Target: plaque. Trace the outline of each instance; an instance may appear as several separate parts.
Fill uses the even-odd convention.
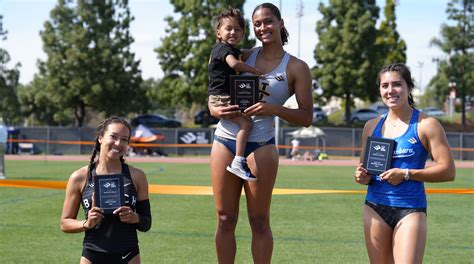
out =
[[[231,105],[238,105],[240,110],[244,110],[259,101],[259,76],[253,75],[230,75],[230,89]]]
[[[94,177],[95,195],[95,202],[98,207],[104,210],[104,213],[108,214],[113,212],[116,209],[124,204],[124,197],[123,174],[111,174],[109,175],[97,175]]]
[[[377,175],[389,169],[391,165],[392,158],[394,145],[395,141],[391,139],[368,137],[367,139],[364,158],[363,165],[367,170],[369,175]]]

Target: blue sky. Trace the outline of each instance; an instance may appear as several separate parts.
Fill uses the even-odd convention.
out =
[[[414,79],[424,87],[436,72],[436,64],[431,60],[436,57],[443,58],[445,55],[435,47],[429,47],[430,40],[434,37],[439,37],[441,23],[447,23],[447,17],[445,11],[448,0],[400,0],[397,9],[397,26],[400,34],[407,44],[407,64],[411,68]],[[37,71],[36,63],[38,59],[45,59],[39,32],[43,27],[45,21],[49,19],[49,13],[57,2],[52,0],[0,0],[0,11],[3,15],[3,26],[9,33],[6,41],[0,42],[0,46],[8,51],[12,60],[11,65],[18,62],[22,65],[20,69],[20,82],[24,84],[30,82]],[[161,39],[165,36],[166,23],[164,21],[164,16],[173,14],[173,7],[168,0],[129,0],[131,12],[136,17],[131,26],[131,32],[135,40],[132,49],[141,61],[141,69],[144,78],[160,78],[163,74],[159,66],[157,57],[153,49],[160,46]],[[318,37],[315,31],[316,21],[322,17],[316,9],[320,1],[312,0],[303,0],[303,16],[301,20],[300,34],[298,34],[298,21],[296,14],[298,0],[265,1],[247,0],[244,9],[245,18],[249,18],[255,6],[264,2],[271,2],[281,8],[283,18],[290,35],[289,44],[285,46],[286,51],[301,58],[311,67],[316,64],[313,54]],[[385,0],[377,0],[382,16]]]

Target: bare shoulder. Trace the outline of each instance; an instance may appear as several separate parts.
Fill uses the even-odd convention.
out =
[[[131,165],[127,165],[129,166],[130,173],[134,181],[139,181],[137,182],[146,181],[146,176],[144,172],[142,170],[135,167]]]
[[[293,56],[291,56],[289,61],[288,63],[287,70],[288,80],[291,88],[296,83],[305,84],[301,87],[304,87],[310,89],[311,81],[311,76],[309,68],[307,64],[303,61]]]
[[[88,174],[88,166],[85,166],[75,171],[70,175],[68,184],[72,184],[75,186],[80,187],[83,185],[87,178]]]
[[[295,73],[303,71],[308,71],[309,73],[309,67],[306,62],[293,56],[290,56],[290,59],[288,63],[288,70]]]
[[[148,182],[145,174],[142,170],[129,165],[129,168],[132,179],[133,182],[138,194],[137,199],[140,201],[146,199],[148,199]]]
[[[381,118],[381,116],[378,116],[378,117],[371,119],[365,123],[363,132],[370,135],[373,131],[380,120]]]
[[[436,118],[431,117],[424,113],[420,112],[419,117],[418,126],[418,130],[422,137],[423,136],[430,136],[434,134],[432,133],[444,133],[444,129],[440,123]]]
[[[243,49],[241,50],[242,54],[242,60],[245,61],[249,58],[251,54],[255,49],[256,48],[251,48],[253,49]]]

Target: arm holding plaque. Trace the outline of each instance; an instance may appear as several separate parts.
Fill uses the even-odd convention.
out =
[[[298,108],[292,109],[279,104],[272,104],[265,102],[265,97],[263,97],[262,101],[255,104],[243,111],[250,116],[277,116],[293,124],[307,127],[312,124],[313,101],[312,98],[312,81],[309,69],[306,63],[294,57],[291,57],[288,64],[287,71],[287,80],[289,89],[294,93],[296,100],[298,104]]]
[[[365,155],[366,144],[367,140],[369,134],[372,134],[373,127],[375,126],[374,122],[370,121],[369,121],[365,124],[362,136],[362,145],[359,163],[355,171],[355,173],[354,177],[356,182],[363,185],[367,185],[371,182],[371,177],[368,173],[366,168],[365,168],[363,164],[363,160]]]
[[[136,211],[131,210],[131,208],[127,206],[123,206],[114,211],[114,214],[118,214],[121,221],[127,223],[132,224],[136,224],[138,230],[145,232],[151,228],[151,213],[148,192],[148,183],[145,175],[143,171],[134,167],[129,165],[132,180],[135,185],[137,193]]]
[[[213,116],[220,119],[230,119],[241,115],[241,111],[239,110],[237,105],[221,106],[214,106],[208,101],[208,108],[212,116]]]
[[[356,169],[355,174],[355,181],[360,184],[366,185],[370,183],[371,179],[371,174],[379,174],[381,180],[386,181],[393,185],[397,185],[403,181],[406,172],[404,169],[394,168],[390,169],[389,165],[387,169],[380,169],[379,171],[375,171],[370,172],[367,168],[368,159],[369,155],[368,150],[370,148],[369,144],[373,142],[370,136],[375,128],[380,119],[376,118],[371,120],[370,120],[365,124],[362,136],[362,147],[360,157],[360,162]],[[380,163],[376,160],[374,165],[382,167]]]
[[[94,227],[103,219],[103,212],[99,207],[95,207],[94,200],[92,200],[92,206],[88,213],[88,216],[86,220],[78,220],[77,217],[78,212],[82,199],[82,188],[86,182],[87,174],[87,166],[79,169],[72,173],[67,184],[65,198],[61,216],[61,230],[66,233],[76,233],[85,231]]]

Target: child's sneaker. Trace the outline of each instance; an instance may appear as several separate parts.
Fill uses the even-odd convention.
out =
[[[230,172],[246,181],[255,181],[258,179],[253,175],[252,175],[250,170],[247,165],[246,160],[242,160],[241,165],[242,166],[232,166],[232,164],[228,166],[227,166],[226,170]]]

